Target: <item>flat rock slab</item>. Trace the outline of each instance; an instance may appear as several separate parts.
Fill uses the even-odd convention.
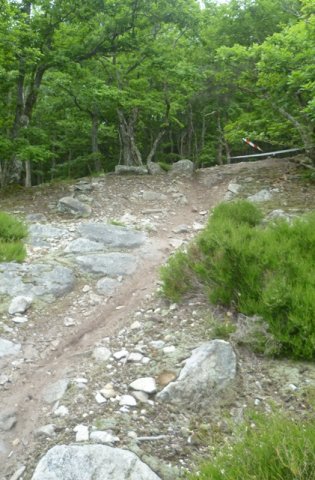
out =
[[[42,224],[36,223],[28,226],[29,236],[27,242],[33,246],[47,246],[53,240],[64,238],[70,235],[67,229],[58,228],[48,224]]]
[[[134,255],[116,252],[105,254],[100,254],[81,256],[76,257],[75,261],[83,271],[92,274],[109,276],[114,278],[120,276],[124,276],[132,274],[136,269],[137,263],[137,259]]]
[[[105,247],[102,243],[90,240],[86,238],[78,238],[69,243],[67,247],[65,248],[64,252],[67,253],[81,254],[92,253],[102,251],[104,251]]]
[[[99,280],[96,285],[97,291],[99,294],[104,295],[112,295],[121,284],[119,281],[114,279],[105,277]]]
[[[0,338],[0,358],[3,357],[13,355],[18,355],[21,349],[21,344],[15,343],[12,342],[6,339]]]
[[[71,214],[77,217],[87,217],[91,215],[92,211],[90,206],[85,204],[81,202],[77,199],[72,197],[62,197],[58,202],[57,209],[62,213],[66,213]]]
[[[33,475],[32,480],[106,480],[161,480],[158,476],[132,452],[103,445],[60,445],[52,448],[47,453],[39,462]]]
[[[81,224],[78,230],[82,237],[86,238],[93,241],[98,242],[104,245],[115,248],[135,248],[141,246],[145,242],[146,236],[143,232],[141,232],[123,227],[98,223]]]
[[[53,296],[58,297],[62,296],[69,292],[73,289],[75,281],[74,275],[71,269],[58,265],[32,264],[2,263],[0,266],[0,294],[7,295],[11,297],[22,295],[37,297]]]
[[[236,377],[236,356],[231,346],[228,342],[221,340],[213,340],[203,344],[199,347],[193,350],[191,357],[187,359],[184,367],[181,371],[176,381],[168,384],[157,396],[157,398],[174,403],[190,405],[203,404],[220,399]]]

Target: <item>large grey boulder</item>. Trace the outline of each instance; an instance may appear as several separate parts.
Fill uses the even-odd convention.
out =
[[[87,223],[79,226],[79,231],[82,237],[86,238],[93,241],[98,242],[104,245],[115,248],[133,248],[141,246],[144,242],[146,237],[145,233],[123,227],[99,223]]]
[[[137,258],[133,255],[125,253],[115,252],[106,254],[99,254],[80,256],[75,258],[76,263],[80,266],[81,270],[91,274],[104,275],[115,278],[119,276],[131,275],[136,270],[137,262]]]
[[[144,175],[148,174],[148,171],[146,167],[144,166],[134,166],[122,165],[118,165],[116,166],[115,167],[115,173],[121,175],[135,174],[138,175]]]
[[[62,213],[68,213],[74,215],[78,217],[88,217],[90,216],[92,211],[90,206],[85,204],[84,204],[77,199],[72,197],[62,197],[58,202],[57,209]]]
[[[49,450],[43,458],[39,462],[33,475],[32,480],[136,480],[160,480],[158,476],[132,452],[104,445],[58,445]]]
[[[172,165],[172,167],[170,171],[171,174],[182,175],[186,175],[190,176],[193,174],[194,170],[194,166],[193,162],[187,159],[182,159],[184,160],[180,160]]]
[[[161,168],[161,167],[158,163],[152,162],[148,162],[147,167],[148,171],[150,175],[155,175],[166,174],[166,171]]]
[[[228,342],[221,340],[213,340],[203,344],[192,351],[191,357],[186,360],[184,368],[181,371],[176,381],[170,383],[156,396],[161,400],[168,401],[172,403],[176,403],[189,405],[204,404],[215,401],[229,387],[235,378],[236,374],[236,356],[231,346]]]

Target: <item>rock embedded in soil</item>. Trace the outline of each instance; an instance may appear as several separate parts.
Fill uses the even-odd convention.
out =
[[[43,398],[45,402],[49,403],[53,403],[62,398],[66,391],[69,385],[69,380],[67,379],[62,379],[47,386],[44,391],[43,394]]]
[[[14,315],[20,313],[24,313],[31,305],[34,299],[30,296],[18,296],[13,298],[9,306],[8,312],[10,315]]]
[[[0,431],[10,431],[15,425],[17,421],[16,413],[18,413],[14,410],[6,410],[4,411],[0,411]]]
[[[205,343],[192,351],[191,357],[186,360],[184,368],[181,370],[177,380],[168,384],[157,396],[158,399],[172,403],[178,404],[191,405],[211,403],[219,399],[231,385],[236,375],[236,356],[231,346],[228,342],[221,340],[214,340]]]
[[[103,445],[85,445],[81,446],[73,445],[58,445],[49,450],[46,454],[40,461],[32,477],[32,480],[59,480],[68,478],[70,479],[85,480],[89,479],[98,480],[161,480],[158,476],[132,452]]]
[[[137,379],[130,384],[130,388],[134,390],[141,391],[150,394],[152,394],[156,392],[156,383],[154,378],[152,377],[142,377]]]
[[[15,343],[12,342],[6,339],[0,337],[0,358],[3,357],[13,355],[18,355],[21,349],[21,344]]]
[[[99,223],[89,223],[80,225],[79,230],[81,236],[93,241],[98,242],[109,247],[118,248],[133,248],[140,247],[144,242],[146,238],[145,233],[123,227]]]
[[[90,216],[92,212],[91,206],[84,204],[77,199],[72,197],[62,197],[58,202],[57,208],[59,212],[64,213],[72,214],[73,215],[80,218],[81,217],[85,218]]]
[[[105,275],[116,278],[122,276],[130,275],[135,272],[137,265],[137,258],[133,255],[125,253],[113,252],[112,253],[95,255],[78,256],[75,260],[81,269],[86,272],[92,274]]]

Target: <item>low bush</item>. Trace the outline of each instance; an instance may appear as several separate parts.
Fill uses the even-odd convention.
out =
[[[21,222],[10,215],[4,212],[0,212],[0,262],[18,261],[19,262],[23,261],[26,255],[26,251],[25,247],[21,240],[27,236],[27,229],[25,225]]]
[[[219,451],[215,458],[205,462],[198,473],[189,476],[189,480],[310,480],[315,478],[315,421],[313,420],[303,423],[298,423],[279,415],[266,416],[257,416],[252,424],[244,429],[245,431],[238,442],[233,445],[228,445]]]
[[[216,208],[205,229],[186,253],[179,253],[172,257],[168,265],[164,267],[162,276],[164,293],[175,301],[196,283],[195,278],[205,286],[212,302],[230,306],[247,315],[260,315],[269,323],[270,331],[281,344],[281,354],[299,358],[311,359],[315,357],[315,213],[289,223],[284,220],[263,226],[261,225],[262,214],[254,205],[246,201],[239,201],[231,203],[224,203]]]

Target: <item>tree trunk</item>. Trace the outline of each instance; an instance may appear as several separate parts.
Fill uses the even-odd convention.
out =
[[[146,164],[148,164],[153,161],[152,160],[156,152],[158,145],[160,142],[165,133],[166,130],[161,130],[155,139],[153,143],[150,151],[148,155],[146,160]]]
[[[30,188],[32,185],[31,167],[31,160],[26,160],[25,163],[25,186],[26,188]]]
[[[123,165],[132,166],[142,166],[143,164],[141,154],[136,144],[135,139],[135,131],[134,133],[138,113],[137,109],[133,109],[133,110],[128,120],[122,111],[118,109],[117,112],[119,120],[119,128],[122,145],[122,161]]]
[[[100,125],[99,119],[97,114],[93,113],[91,116],[92,126],[91,133],[92,149],[92,153],[95,154],[94,163],[94,167],[96,172],[100,172],[102,168],[100,159],[98,143],[98,139],[99,123]]]
[[[303,143],[303,146],[307,155],[311,160],[313,165],[315,166],[315,147],[314,143],[315,139],[313,127],[310,125],[306,125],[302,124],[299,120],[288,112],[282,107],[277,107],[277,109],[281,115],[292,123],[299,133],[300,136]]]

